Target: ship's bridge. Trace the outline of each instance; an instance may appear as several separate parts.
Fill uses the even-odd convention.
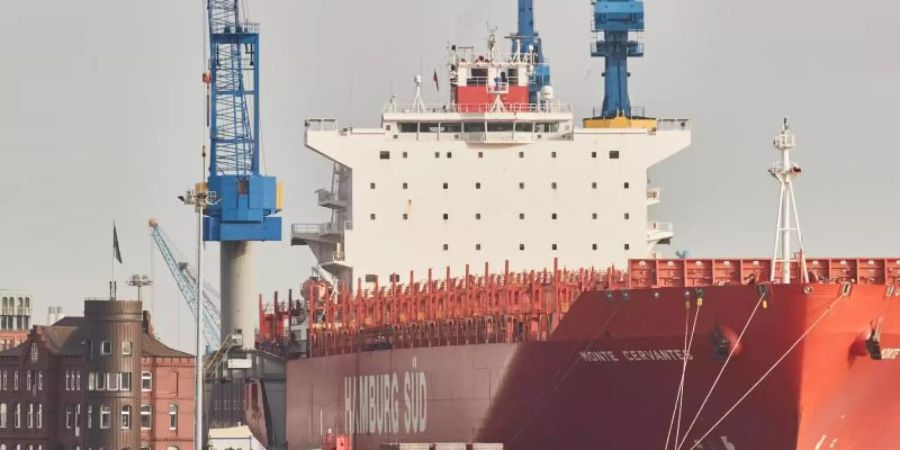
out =
[[[502,144],[529,143],[545,140],[571,139],[573,128],[572,107],[567,104],[546,102],[539,104],[515,103],[508,105],[500,103],[493,110],[482,104],[426,104],[422,103],[402,104],[391,102],[384,107],[382,119],[384,132],[396,140],[460,141],[479,144]]]

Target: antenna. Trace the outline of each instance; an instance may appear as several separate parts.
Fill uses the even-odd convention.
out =
[[[769,170],[770,174],[779,181],[780,187],[779,205],[772,262],[770,273],[770,280],[776,281],[777,264],[781,262],[781,283],[787,284],[791,282],[792,243],[792,232],[796,232],[798,244],[798,256],[800,279],[805,283],[809,282],[806,267],[800,224],[793,187],[793,180],[801,174],[801,168],[791,160],[791,151],[796,145],[796,139],[789,126],[787,118],[785,118],[780,132],[776,137],[773,144],[781,153],[782,157],[781,161],[776,161]]]

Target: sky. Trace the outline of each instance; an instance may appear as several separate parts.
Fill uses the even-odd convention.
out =
[[[81,315],[83,298],[105,296],[111,273],[111,228],[116,221],[124,263],[116,268],[120,298],[136,295],[123,281],[133,273],[148,273],[156,282],[145,298],[163,340],[178,349],[192,348],[191,316],[161,258],[151,246],[147,222],[152,216],[192,262],[195,249],[195,215],[176,198],[200,179],[204,124],[203,51],[205,1],[197,0],[141,2],[45,0],[6,2],[0,18],[0,39],[5,43],[0,61],[0,287],[32,291],[36,324],[45,322],[48,305],[61,305],[68,315]],[[692,119],[693,146],[651,169],[651,185],[663,187],[663,203],[652,208],[652,218],[675,223],[676,238],[665,254],[686,249],[692,257],[770,256],[778,191],[765,169],[778,156],[770,143],[785,116],[799,137],[795,157],[805,170],[796,187],[807,254],[827,256],[891,256],[900,254],[898,190],[897,106],[900,101],[900,62],[893,44],[900,41],[900,3],[884,2],[849,12],[846,2],[831,0],[683,0],[646,2],[645,58],[631,61],[631,99],[654,116]],[[249,19],[261,23],[262,142],[264,170],[286,184],[284,242],[257,245],[257,289],[270,299],[274,291],[297,290],[315,264],[307,247],[290,248],[288,224],[325,222],[328,212],[316,206],[314,191],[329,184],[332,165],[303,147],[303,120],[315,117],[338,118],[342,126],[379,126],[381,108],[392,93],[411,101],[414,75],[443,71],[448,43],[483,46],[489,25],[504,34],[515,31],[516,0],[245,0]],[[573,103],[580,118],[602,103],[602,60],[589,58],[591,5],[589,0],[535,0],[537,17],[558,100]],[[206,276],[217,286],[218,247],[208,244]],[[447,94],[425,83],[427,102],[447,101]]]

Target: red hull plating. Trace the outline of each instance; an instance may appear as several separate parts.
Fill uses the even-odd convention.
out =
[[[291,449],[315,448],[328,430],[352,435],[354,449],[372,449],[386,442],[503,442],[507,449],[582,448],[635,449],[664,448],[682,374],[685,324],[697,324],[687,366],[679,436],[684,436],[729,353],[714,344],[714,336],[736,343],[736,338],[759,303],[741,343],[690,432],[685,450],[701,437],[703,449],[808,449],[819,448],[900,449],[900,429],[893,418],[900,417],[900,365],[895,349],[900,347],[900,298],[886,285],[856,285],[844,296],[841,284],[709,287],[698,289],[672,288],[587,292],[579,297],[547,342],[463,345],[376,351],[295,360],[288,363],[288,437]],[[882,360],[873,360],[864,343],[875,327],[880,333]],[[757,381],[758,385],[741,404],[735,404]],[[734,405],[733,412],[711,429]],[[763,309],[760,288],[767,292]],[[698,310],[697,296],[704,297]]]

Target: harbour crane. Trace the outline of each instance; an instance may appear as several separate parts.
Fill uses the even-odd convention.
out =
[[[207,0],[209,49],[208,70],[202,77],[208,88],[209,108],[209,164],[206,182],[195,187],[197,192],[214,193],[215,202],[205,208],[203,222],[203,241],[220,242],[221,341],[240,333],[240,345],[246,350],[254,347],[254,331],[258,320],[253,281],[253,241],[281,241],[282,219],[274,215],[281,210],[281,186],[274,177],[262,175],[260,164],[260,72],[259,25],[242,18],[239,0]]]
[[[534,14],[534,0],[518,0],[518,30],[514,37],[518,40],[518,44],[514,42],[513,52],[515,52],[517,46],[527,52],[533,52],[535,56],[535,61],[534,72],[532,76],[533,83],[529,83],[529,102],[533,104],[538,103],[538,99],[543,86],[550,86],[550,67],[545,61],[543,53],[543,44],[540,36],[535,27]]]
[[[630,74],[628,70],[628,58],[644,56],[644,45],[633,37],[645,29],[643,1],[638,0],[595,0],[594,5],[593,25],[592,30],[595,35],[595,41],[591,53],[593,57],[601,57],[605,59],[605,69],[604,73],[605,93],[603,105],[598,118],[611,119],[618,117],[624,117],[629,119],[633,117],[628,88],[628,81]]]
[[[163,231],[156,220],[150,218],[149,223],[151,237],[163,258],[192,314],[196,319],[197,309],[197,282],[196,269],[185,261],[186,260]],[[218,305],[219,299],[219,293],[207,283],[204,283],[203,314],[202,318],[203,326],[203,336],[208,348],[218,348],[221,342],[220,323],[221,319]]]

